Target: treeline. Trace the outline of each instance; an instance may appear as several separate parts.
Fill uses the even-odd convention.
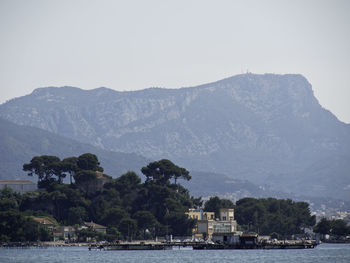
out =
[[[20,195],[14,193],[8,189],[1,192],[0,199],[1,206],[0,215],[0,233],[5,228],[10,229],[11,219],[4,214],[11,213],[12,217],[19,214],[23,216],[52,216],[60,225],[78,225],[86,221],[91,221],[108,227],[106,236],[100,238],[111,240],[137,238],[150,238],[167,234],[180,235],[190,235],[195,224],[194,220],[188,218],[185,213],[189,208],[201,206],[200,198],[196,199],[190,196],[189,192],[178,183],[178,179],[190,180],[190,176],[186,169],[179,167],[168,160],[153,162],[142,168],[142,172],[146,177],[144,184],[134,172],[128,172],[115,179],[106,175],[102,174],[103,169],[100,165],[96,156],[92,154],[84,154],[78,157],[72,157],[61,160],[54,156],[35,156],[29,164],[24,164],[23,168],[30,176],[38,176],[38,187],[46,190],[37,192]],[[22,239],[22,235],[9,235],[5,234],[0,238],[4,240],[15,241]],[[63,179],[69,175],[71,184],[63,184]],[[104,182],[103,187],[100,182]],[[88,233],[78,233],[83,235]]]
[[[335,219],[329,220],[325,218],[322,218],[313,229],[315,233],[318,233],[324,235],[330,235],[336,238],[341,237],[343,237],[350,234],[350,228],[344,220],[339,219]]]
[[[308,203],[304,202],[295,202],[289,199],[261,198],[262,199],[249,198],[245,198],[236,202],[236,219],[238,223],[245,227],[245,229],[265,235],[272,235],[279,237],[285,237],[294,234],[299,234],[304,232],[304,228],[313,226],[316,222],[316,216],[311,216]]]
[[[108,227],[106,236],[87,230],[77,232],[79,236],[94,236],[100,239],[112,240],[119,239],[141,239],[170,234],[177,235],[191,235],[196,222],[185,215],[189,208],[197,208],[202,207],[203,203],[201,199],[190,196],[190,192],[178,183],[179,179],[188,180],[192,179],[186,169],[178,166],[166,159],[150,163],[140,170],[146,178],[144,182],[133,172],[128,172],[115,179],[104,174],[97,157],[93,154],[88,153],[77,157],[72,157],[61,160],[55,156],[36,156],[28,163],[23,165],[23,169],[31,176],[38,176],[38,186],[41,191],[19,195],[9,189],[1,190],[0,195],[0,232],[2,241],[45,240],[50,238],[49,233],[45,232],[30,216],[45,216],[54,218],[61,225],[79,225],[86,221],[91,221]],[[263,234],[275,233],[281,236],[302,233],[304,227],[312,227],[315,223],[315,217],[310,215],[308,204],[304,202],[294,202],[290,200],[244,198],[238,201],[235,206],[230,200],[213,197],[204,204],[204,211],[214,211],[218,217],[219,208],[235,208],[235,216],[243,231],[253,231]],[[33,235],[29,238],[25,231],[32,231]],[[68,184],[64,184],[64,178],[69,178]]]
[[[38,241],[36,240],[48,241],[52,239],[52,235],[48,229],[31,218],[32,212],[24,211],[20,211],[20,206],[24,200],[31,197],[28,195],[21,195],[13,191],[9,188],[5,188],[0,191],[0,241],[4,242],[13,241]]]

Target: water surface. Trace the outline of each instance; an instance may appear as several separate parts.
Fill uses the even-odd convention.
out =
[[[289,262],[293,263],[308,262],[343,262],[350,263],[350,244],[323,244],[314,249],[249,250],[207,250],[200,251],[196,250],[180,251],[101,251],[97,250],[89,251],[87,247],[60,247],[38,248],[0,248],[0,263],[12,262],[35,263],[43,262],[52,263],[70,262],[99,263],[119,262],[128,263],[140,263],[153,262],[157,263],[194,262],[214,263],[235,262],[245,262],[249,263],[262,262]]]

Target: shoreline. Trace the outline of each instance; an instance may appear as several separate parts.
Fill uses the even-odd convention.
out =
[[[7,248],[38,248],[61,247],[85,247],[91,250],[159,250],[190,248],[190,247],[195,250],[209,249],[307,249],[314,248],[318,245],[315,241],[306,243],[285,242],[281,243],[261,243],[247,246],[237,245],[214,244],[202,242],[173,242],[171,243],[151,241],[147,241],[119,242],[115,243],[95,242],[87,242],[67,243],[63,241],[28,242],[6,242],[0,243],[0,247]],[[350,242],[323,242],[320,244],[349,244]]]

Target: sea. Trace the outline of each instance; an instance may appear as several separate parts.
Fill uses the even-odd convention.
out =
[[[58,247],[36,248],[0,248],[0,263],[12,262],[35,263],[47,262],[50,263],[72,262],[97,263],[113,262],[134,263],[158,262],[165,263],[183,262],[206,263],[243,262],[251,263],[258,262],[289,262],[294,263],[308,262],[312,263],[329,262],[350,262],[350,244],[322,244],[313,249],[279,249],[263,250],[259,249],[243,250],[178,250],[144,251],[115,251],[93,250],[89,251],[87,247]]]

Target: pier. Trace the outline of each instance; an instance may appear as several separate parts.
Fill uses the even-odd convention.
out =
[[[296,241],[291,241],[265,242],[253,244],[229,244],[201,242],[177,242],[155,243],[147,243],[143,242],[137,243],[115,243],[97,244],[93,244],[89,246],[89,250],[152,250],[211,250],[234,249],[308,249],[315,248],[317,244],[315,240],[301,241]]]

